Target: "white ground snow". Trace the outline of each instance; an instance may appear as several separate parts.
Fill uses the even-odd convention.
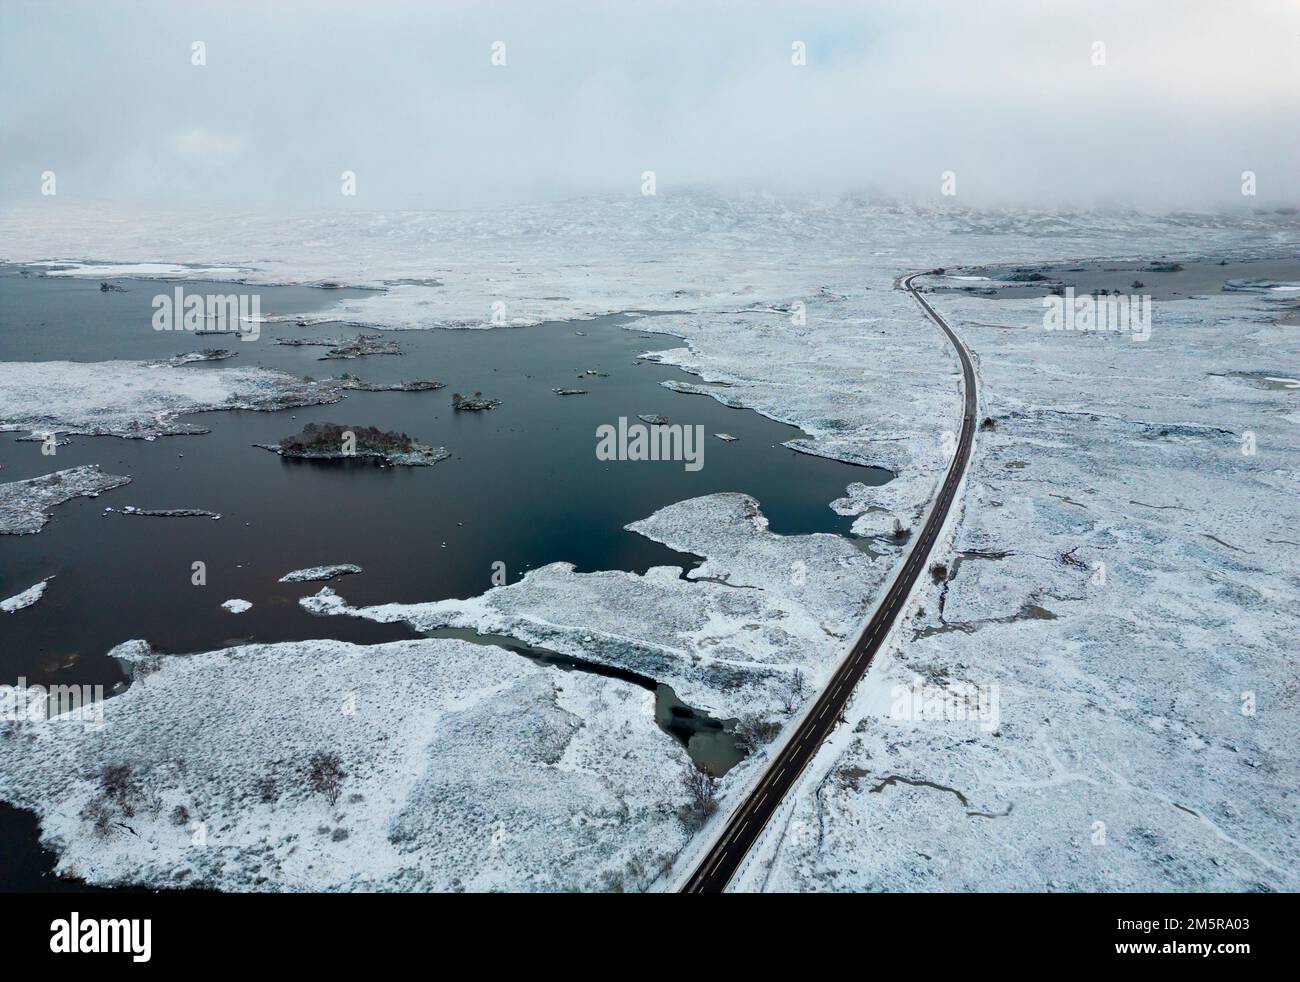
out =
[[[59,872],[102,884],[134,882],[231,890],[643,890],[686,841],[675,810],[686,802],[678,780],[685,752],[655,725],[652,693],[616,680],[543,668],[503,649],[452,640],[420,640],[365,646],[321,640],[234,648],[200,655],[150,657],[143,643],[124,644],[115,653],[139,663],[131,688],[105,702],[103,727],[70,720],[0,724],[0,796],[39,813],[45,842],[59,851]],[[315,753],[336,753],[344,775],[335,804],[310,788],[306,774]],[[119,769],[108,795],[102,773],[105,766]]]
[[[151,439],[162,434],[203,433],[206,429],[196,424],[177,421],[181,415],[218,409],[267,410],[337,402],[342,396],[342,384],[329,380],[311,383],[283,372],[253,367],[223,367],[200,372],[150,362],[114,361],[91,363],[50,361],[46,362],[0,362],[0,430],[29,431],[34,437],[52,433],[89,434]]]
[[[238,614],[245,612],[252,608],[253,604],[246,600],[238,598],[232,598],[222,603],[221,607],[231,613]]]
[[[102,492],[131,483],[129,477],[105,474],[100,471],[98,465],[85,465],[59,471],[33,478],[0,484],[0,534],[33,534],[39,532],[50,519],[49,509],[77,497],[96,497]]]
[[[31,606],[38,602],[43,595],[49,582],[48,578],[37,583],[25,590],[0,602],[0,612],[7,613],[13,613]]]
[[[1296,829],[1300,700],[1295,683],[1299,463],[1297,393],[1268,387],[1257,376],[1298,364],[1300,343],[1294,329],[1274,327],[1278,309],[1265,300],[1225,295],[1157,304],[1150,339],[1044,332],[1040,302],[939,297],[935,303],[979,354],[985,412],[998,426],[979,432],[947,588],[931,586],[889,657],[879,658],[856,701],[855,720],[823,751],[736,885],[743,890],[1297,890],[1300,848]],[[909,712],[905,693],[917,676],[928,686],[973,685],[997,701],[997,727]],[[1246,433],[1255,435],[1255,455],[1242,453]]]
[[[81,275],[114,276],[105,258],[179,276],[182,264],[226,269],[247,283],[297,283],[387,287],[388,292],[340,302],[308,320],[342,319],[395,330],[445,326],[489,327],[497,301],[510,325],[636,309],[715,313],[813,298],[823,285],[842,292],[869,280],[927,266],[1055,256],[1140,255],[1232,248],[1235,254],[1274,254],[1295,242],[1295,219],[1287,216],[1148,215],[1134,212],[986,213],[968,211],[949,202],[933,207],[873,203],[847,196],[823,201],[748,194],[720,197],[704,189],[678,189],[651,196],[609,196],[495,209],[395,213],[331,211],[299,215],[134,209],[120,213],[59,198],[0,211],[0,235],[6,262],[82,262]]]

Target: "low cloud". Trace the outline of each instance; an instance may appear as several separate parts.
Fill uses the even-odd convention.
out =
[[[1300,104],[1300,6],[1261,0],[1086,0],[1043,2],[713,3],[537,3],[19,4],[3,0],[6,29],[0,39],[0,83],[12,96],[0,109],[6,154],[0,166],[0,202],[38,195],[41,171],[56,170],[62,189],[92,198],[248,206],[449,207],[592,193],[638,193],[642,171],[655,170],[661,194],[683,185],[758,186],[823,193],[862,192],[939,201],[943,172],[954,173],[958,202],[974,205],[1109,205],[1219,210],[1294,203],[1300,187],[1300,145],[1292,133]],[[355,171],[359,195],[342,200],[339,175]],[[1241,195],[1244,172],[1255,174],[1257,196]],[[195,40],[204,41],[206,65],[191,63]]]
[[[242,152],[247,142],[247,136],[240,134],[228,134],[213,132],[201,126],[194,126],[173,135],[172,144],[176,152],[184,156],[195,157],[229,157],[238,155]]]

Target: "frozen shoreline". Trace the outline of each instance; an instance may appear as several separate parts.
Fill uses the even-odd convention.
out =
[[[49,361],[45,362],[0,362],[0,431],[27,431],[34,439],[50,434],[110,436],[151,440],[163,435],[190,435],[208,432],[202,425],[181,421],[180,417],[215,410],[267,411],[338,402],[348,387],[345,381],[329,379],[309,382],[283,372],[260,368],[224,367],[200,371],[150,362],[116,361],[86,363]]]
[[[682,552],[705,556],[705,562],[685,580],[679,567],[655,567],[642,576],[618,571],[579,573],[561,562],[529,572],[520,580],[471,599],[353,608],[329,586],[299,602],[314,614],[358,616],[384,623],[403,621],[419,631],[465,627],[481,634],[502,635],[568,655],[632,671],[671,685],[685,701],[723,717],[763,717],[784,721],[783,706],[796,668],[809,688],[817,684],[862,616],[864,600],[857,584],[882,577],[886,567],[835,535],[780,536],[769,533],[756,501],[742,494],[719,494],[685,501],[662,509],[628,528]]]

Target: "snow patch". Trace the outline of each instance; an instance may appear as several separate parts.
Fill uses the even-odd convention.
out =
[[[0,602],[0,612],[12,613],[31,606],[38,602],[43,595],[50,580],[48,578],[35,584],[24,591]]]
[[[129,477],[103,474],[97,465],[84,465],[33,478],[0,484],[0,534],[33,534],[39,532],[50,519],[49,509],[78,497],[96,497],[102,492],[131,483]]]

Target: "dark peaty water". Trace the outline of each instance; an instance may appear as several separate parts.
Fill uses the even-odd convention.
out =
[[[639,337],[621,317],[487,331],[388,332],[407,353],[345,361],[319,361],[323,348],[274,346],[272,338],[355,335],[347,325],[266,325],[258,342],[155,332],[149,327],[150,300],[165,284],[125,280],[126,293],[100,293],[96,281],[0,277],[0,361],[157,358],[206,346],[233,347],[234,360],[159,371],[211,371],[223,365],[256,364],[320,378],[346,371],[377,382],[436,377],[448,387],[423,393],[351,393],[339,404],[267,413],[222,411],[184,417],[212,429],[210,434],[144,441],[80,436],[48,458],[37,444],[0,436],[0,476],[9,481],[91,462],[133,479],[129,486],[59,506],[38,536],[0,536],[0,596],[7,596],[55,574],[42,602],[0,623],[4,677],[25,673],[30,681],[100,682],[120,678],[103,651],[128,638],[144,637],[164,651],[204,650],[236,639],[271,641],[321,636],[370,641],[403,636],[402,629],[306,614],[295,602],[320,586],[275,582],[294,568],[350,561],[366,571],[333,584],[350,602],[420,601],[477,595],[490,587],[494,562],[503,562],[510,582],[539,565],[567,560],[583,571],[691,564],[688,558],[622,528],[674,501],[724,490],[754,494],[777,533],[847,532],[849,523],[827,507],[853,481],[884,483],[889,473],[804,455],[779,446],[801,431],[703,397],[674,393],[658,383],[690,375],[638,359],[639,353],[680,345],[673,337]],[[298,431],[309,420],[404,431],[424,443],[448,447],[453,457],[430,468],[385,468],[367,461],[312,462],[288,460],[252,447]],[[606,462],[595,458],[596,427],[643,413],[663,413],[674,423],[702,424],[707,435],[703,470],[691,473],[679,462]],[[325,308],[335,291],[261,287],[263,312]],[[123,507],[212,509],[223,519],[125,517],[102,509]],[[499,398],[502,407],[482,414],[452,411],[453,391]],[[220,602],[237,597],[254,603],[242,616],[223,611]],[[207,586],[191,585],[191,563],[206,563]],[[587,396],[557,396],[553,387],[587,388]],[[239,286],[190,284],[192,289],[229,291]],[[721,430],[741,437],[733,444],[712,437]],[[609,376],[578,378],[588,368]]]

